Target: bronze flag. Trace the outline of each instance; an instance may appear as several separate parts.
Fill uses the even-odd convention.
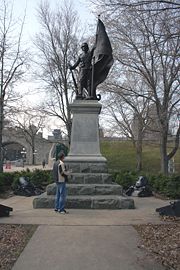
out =
[[[105,27],[103,23],[100,19],[98,19],[95,47],[93,55],[94,67],[93,66],[94,71],[93,78],[93,83],[94,93],[96,88],[96,87],[105,80],[113,63],[112,49],[110,41],[105,29]]]

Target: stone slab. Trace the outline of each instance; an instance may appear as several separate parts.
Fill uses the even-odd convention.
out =
[[[120,185],[110,184],[71,184],[67,184],[67,191],[68,195],[122,195],[122,188]],[[49,185],[48,184],[46,191],[48,196],[49,195],[55,195],[56,193],[56,184],[54,183]]]
[[[65,158],[65,163],[68,169],[71,169],[73,173],[108,173],[107,161],[101,161],[103,160],[98,161],[97,157],[95,158],[94,156],[93,160],[90,159],[93,159],[89,157],[89,160],[85,159],[88,157],[77,157],[79,156],[74,157],[74,160],[71,160],[69,156]]]
[[[111,174],[105,173],[72,173],[68,178],[68,183],[77,184],[111,184],[113,183],[113,179]]]
[[[135,208],[134,201],[132,198],[115,195],[105,195],[93,196],[82,195],[78,196],[67,196],[66,204],[67,208],[92,209],[133,209]],[[44,193],[39,196],[33,199],[33,207],[36,208],[54,208],[55,202],[55,196],[53,195],[47,195],[47,193]]]

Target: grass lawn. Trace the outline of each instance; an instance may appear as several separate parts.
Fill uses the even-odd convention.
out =
[[[101,141],[100,146],[101,144],[101,152],[103,156],[107,158],[108,163],[108,167],[113,170],[132,170],[132,171],[136,169],[136,159],[135,150],[131,141]],[[143,171],[146,172],[156,173],[160,172],[160,152],[159,147],[157,144],[148,142],[144,142],[143,149]],[[174,158],[175,164],[175,171],[180,174],[180,149],[179,149],[176,154]],[[172,146],[173,145],[169,145],[169,150]]]

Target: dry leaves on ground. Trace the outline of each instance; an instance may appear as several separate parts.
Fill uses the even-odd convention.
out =
[[[158,224],[136,225],[134,226],[136,230],[137,230],[141,237],[141,244],[138,246],[145,249],[159,261],[168,269],[180,270],[180,224],[179,220],[176,220],[176,221],[163,224]]]
[[[31,225],[17,225],[1,224],[0,227],[0,269],[3,270],[10,270],[20,254],[26,245],[28,241],[34,232],[37,226]]]

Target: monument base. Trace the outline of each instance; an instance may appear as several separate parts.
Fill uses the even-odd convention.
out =
[[[66,208],[71,209],[112,209],[110,210],[117,209],[134,209],[134,200],[128,197],[119,196],[115,195],[87,195],[71,196],[71,195],[67,197],[66,204]],[[46,196],[48,194],[44,193],[39,196],[39,197],[34,199],[33,203],[33,207],[36,208],[54,208],[55,202],[55,196],[53,195]]]
[[[133,199],[123,195],[123,191],[121,186],[112,181],[112,175],[105,173],[74,173],[70,175],[69,180],[67,186],[67,193],[66,208],[85,209],[133,209],[135,208]],[[37,197],[33,201],[33,208],[54,208],[55,204],[56,183],[47,186],[46,192]]]
[[[71,159],[72,158],[68,156],[65,160],[65,163],[68,169],[72,170],[73,173],[107,173],[108,171],[107,162],[105,159],[101,158],[98,159],[97,157],[93,159],[94,158],[78,157],[74,157]]]
[[[67,186],[67,195],[66,207],[69,208],[94,209],[134,209],[134,200],[131,198],[123,196],[122,187],[114,182],[113,183],[112,175],[108,174],[107,159],[100,154],[99,135],[99,127],[98,118],[101,108],[101,104],[95,100],[76,100],[70,105],[73,116],[71,140],[70,150],[68,155],[64,161],[68,169],[72,169],[72,173],[69,177],[69,180]],[[33,202],[33,208],[54,208],[55,202],[55,196],[56,184],[52,184],[47,187],[47,192],[35,198]]]

